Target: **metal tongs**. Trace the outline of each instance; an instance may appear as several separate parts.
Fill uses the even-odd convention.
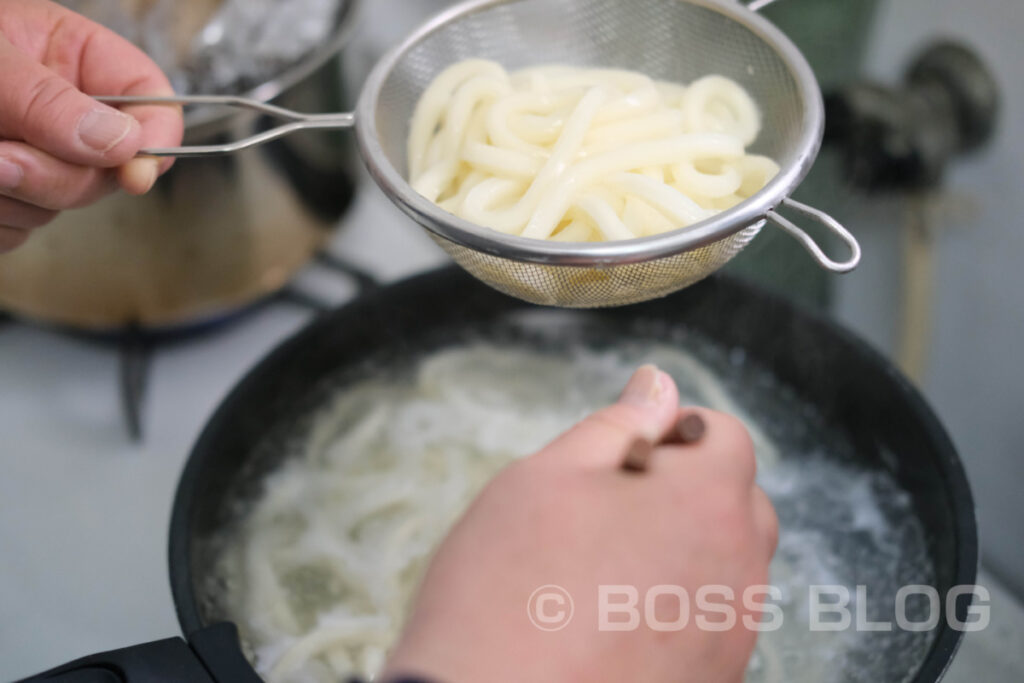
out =
[[[162,157],[206,157],[230,154],[258,146],[302,130],[326,130],[352,128],[355,123],[355,113],[305,114],[240,96],[223,96],[195,95],[189,96],[149,97],[145,96],[103,96],[94,98],[103,104],[112,105],[216,105],[251,110],[283,122],[282,124],[246,138],[222,144],[155,148],[140,149],[139,155]]]

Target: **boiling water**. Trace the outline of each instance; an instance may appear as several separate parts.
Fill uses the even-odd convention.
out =
[[[898,586],[934,582],[921,529],[907,496],[888,475],[858,466],[849,445],[767,373],[751,366],[739,351],[730,354],[689,337],[685,345],[694,355],[658,342],[615,343],[614,350],[544,350],[479,342],[428,354],[406,372],[346,385],[333,392],[313,419],[267,447],[278,448],[286,441],[295,452],[265,483],[264,492],[248,505],[237,524],[213,542],[220,559],[207,591],[206,616],[238,622],[253,665],[272,683],[338,680],[355,671],[369,676],[377,671],[401,627],[411,595],[434,547],[481,486],[508,462],[531,453],[590,411],[611,402],[639,363],[654,362],[677,379],[685,403],[700,404],[739,415],[751,428],[759,461],[759,480],[774,502],[781,522],[780,546],[772,565],[772,583],[782,589],[783,628],[761,634],[748,674],[748,681],[898,681],[908,679],[929,650],[930,632],[811,632],[808,586],[818,585],[867,586],[867,604],[850,604],[871,619],[891,619]]]

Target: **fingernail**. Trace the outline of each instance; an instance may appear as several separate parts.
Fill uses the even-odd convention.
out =
[[[0,190],[11,190],[17,188],[20,184],[23,178],[24,173],[22,168],[16,163],[4,158],[0,158]]]
[[[104,109],[96,109],[83,116],[79,123],[78,134],[81,141],[91,149],[104,153],[110,150],[126,137],[137,123],[133,118],[120,112]]]
[[[629,380],[620,397],[620,402],[643,406],[656,405],[662,392],[662,387],[660,379],[661,373],[655,365],[644,365],[637,370]]]

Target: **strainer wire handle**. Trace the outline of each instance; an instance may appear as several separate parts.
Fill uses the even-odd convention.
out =
[[[237,96],[192,95],[188,96],[155,97],[139,96],[103,96],[94,98],[99,102],[110,105],[216,105],[250,110],[285,123],[254,135],[224,144],[150,148],[140,150],[139,155],[163,157],[198,157],[215,156],[234,153],[269,142],[302,130],[325,130],[349,128],[355,125],[354,113],[309,114],[297,112],[260,101]]]
[[[810,206],[789,198],[784,198],[780,205],[794,210],[819,222],[840,238],[847,246],[852,254],[846,261],[835,261],[827,255],[808,233],[774,210],[767,211],[766,218],[794,237],[815,259],[824,269],[839,273],[844,273],[854,270],[861,260],[861,248],[856,238],[837,221],[826,213]]]

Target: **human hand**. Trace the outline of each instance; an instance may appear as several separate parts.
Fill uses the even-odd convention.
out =
[[[170,159],[134,158],[142,147],[179,145],[183,135],[183,118],[179,109],[165,106],[126,107],[121,111],[98,103],[88,95],[170,95],[174,93],[164,74],[143,52],[113,32],[47,0],[0,0],[0,254],[16,247],[26,240],[30,231],[52,220],[60,210],[86,206],[120,187],[132,194],[145,194],[172,163]]]
[[[679,409],[677,389],[669,376],[647,365],[633,376],[618,403],[594,414],[536,454],[505,469],[481,493],[438,550],[425,577],[404,634],[391,657],[384,678],[419,674],[445,683],[602,682],[741,682],[757,633],[742,625],[745,609],[740,598],[747,587],[765,584],[778,536],[777,518],[767,496],[754,482],[755,464],[752,442],[741,422],[729,416],[700,408]],[[717,633],[696,628],[692,614],[686,627],[676,632],[657,632],[642,622],[632,631],[599,631],[598,585],[635,585],[641,598],[652,585],[682,586],[692,601],[699,586],[718,585],[732,588],[736,600],[713,599],[736,608],[736,627]],[[574,598],[574,617],[561,631],[547,632],[534,627],[528,615],[530,595],[546,584],[561,586]],[[705,437],[693,445],[662,443],[681,416],[697,412],[707,425]],[[619,469],[625,453],[638,436],[658,444],[644,473],[629,473]],[[669,623],[680,614],[679,602],[656,603],[656,618]]]

